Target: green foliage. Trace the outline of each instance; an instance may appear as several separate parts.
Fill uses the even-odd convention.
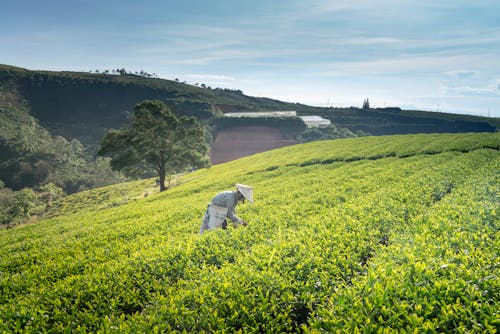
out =
[[[101,207],[103,200],[110,202],[123,190],[112,186],[66,197],[62,202],[76,206],[81,201],[86,210],[66,214],[34,225],[0,232],[0,331],[11,332],[232,332],[495,332],[498,326],[499,276],[498,260],[500,136],[496,134],[425,135],[349,138],[290,146],[182,175],[175,187],[142,200],[106,209]],[[207,202],[220,190],[234,187],[236,181],[255,186],[255,204],[238,206],[238,215],[250,223],[246,228],[218,230],[202,235],[197,234]]]
[[[33,208],[35,208],[38,198],[38,194],[31,189],[27,188],[14,192],[10,188],[0,189],[0,222],[8,228],[13,224],[24,222],[24,219],[29,218]]]
[[[16,89],[9,86],[5,87],[0,86],[0,160],[0,176],[5,182],[7,187],[18,190],[28,187],[36,188],[41,185],[51,182],[64,189],[68,194],[85,189],[126,180],[123,176],[111,171],[109,164],[109,159],[94,158],[93,154],[88,152],[78,139],[68,140],[61,136],[53,136],[30,115],[28,106],[23,100]]]
[[[346,138],[362,136],[367,135],[361,131],[354,133],[350,131],[346,128],[340,128],[333,124],[325,128],[314,128],[306,129],[303,133],[298,136],[298,140],[301,142],[307,142],[319,140],[326,140],[331,139]]]
[[[10,209],[12,207],[13,199],[13,192],[10,188],[5,188],[2,186],[0,190],[0,224],[8,226],[9,225],[12,219]]]
[[[53,202],[63,197],[64,193],[63,189],[57,186],[53,183],[49,183],[45,185],[40,187],[38,195],[39,197],[45,204],[50,206]]]
[[[165,177],[182,171],[187,168],[197,168],[209,164],[206,156],[207,148],[205,141],[204,127],[193,117],[176,117],[165,104],[160,101],[144,101],[136,106],[134,115],[129,124],[121,130],[110,131],[103,139],[98,154],[111,156],[111,167],[117,170],[122,170],[130,174],[135,174],[145,166],[149,165],[155,170],[159,177],[161,191],[165,190]]]
[[[5,152],[10,152],[10,156],[6,158],[0,166],[0,173],[7,182],[7,186],[18,191],[24,187],[34,188],[47,183],[53,183],[62,188],[68,193],[72,193],[86,189],[118,181],[122,181],[126,179],[111,171],[109,164],[109,159],[98,158],[96,159],[86,152],[81,143],[75,139],[69,141],[60,136],[52,137],[44,129],[41,133],[34,130],[35,134],[29,131],[21,131],[20,135],[4,142]],[[37,137],[39,141],[28,139],[32,136]],[[30,143],[28,147],[22,143]]]
[[[37,195],[31,188],[26,188],[21,190],[14,193],[13,200],[13,205],[11,209],[14,216],[21,217],[25,216],[29,217],[31,210],[33,207],[34,203],[37,199]]]
[[[29,220],[32,214],[40,215],[46,213],[54,201],[61,199],[64,195],[63,189],[51,183],[49,183],[39,188],[36,192],[32,188],[27,188],[17,191],[13,191],[9,188],[0,188],[0,223],[8,228],[14,225],[23,223]]]
[[[47,208],[45,215],[49,217],[66,215],[74,213],[94,212],[120,206],[132,202],[139,201],[159,192],[155,179],[144,179],[97,188],[87,190],[70,195],[62,197],[54,201]],[[172,185],[176,184],[178,179],[172,180]]]

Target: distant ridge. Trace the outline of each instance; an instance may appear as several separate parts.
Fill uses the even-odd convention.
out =
[[[203,120],[214,119],[218,114],[228,112],[280,110],[294,110],[300,115],[320,115],[338,126],[347,128],[353,131],[360,130],[374,135],[431,132],[494,132],[499,124],[499,120],[482,117],[414,111],[404,111],[397,108],[372,109],[348,108],[322,108],[284,102],[272,99],[247,96],[238,90],[204,88],[172,80],[153,78],[132,74],[122,74],[116,75],[97,73],[61,71],[34,71],[7,65],[0,65],[0,86],[5,91],[15,91],[19,99],[25,102],[31,115],[52,132],[70,138],[77,138],[87,144],[96,145],[107,129],[120,127],[136,104],[146,99],[158,99],[163,101],[179,114],[193,115]]]

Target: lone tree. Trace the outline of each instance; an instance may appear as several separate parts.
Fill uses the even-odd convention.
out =
[[[194,168],[208,165],[207,150],[203,126],[193,117],[178,117],[161,101],[153,101],[147,100],[137,105],[132,116],[122,129],[109,131],[102,139],[98,154],[111,157],[111,165],[112,169],[121,171],[130,176],[145,175],[145,172],[155,170],[159,178],[160,191],[166,190],[165,183],[166,176],[168,176],[169,184],[172,175],[188,168]]]

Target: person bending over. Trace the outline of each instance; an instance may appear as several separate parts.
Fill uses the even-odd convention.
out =
[[[242,184],[236,184],[236,190],[223,191],[215,196],[208,205],[207,209],[200,228],[200,234],[203,234],[205,230],[212,230],[218,228],[227,228],[227,222],[226,218],[232,221],[234,227],[241,225],[245,226],[248,224],[243,220],[235,215],[235,209],[237,204],[241,202],[244,203],[245,199],[252,203],[254,202],[253,197],[253,188]]]

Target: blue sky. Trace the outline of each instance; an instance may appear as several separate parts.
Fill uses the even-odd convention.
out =
[[[119,68],[157,73],[159,77],[240,90],[249,95],[268,97],[320,106],[361,106],[364,99],[369,98],[372,107],[397,106],[407,108],[500,117],[500,1],[486,0],[465,1],[461,0],[428,1],[392,0],[287,1],[257,0],[250,1],[228,0],[146,0],[142,1],[94,0],[0,0],[0,63],[32,69],[85,71]]]

